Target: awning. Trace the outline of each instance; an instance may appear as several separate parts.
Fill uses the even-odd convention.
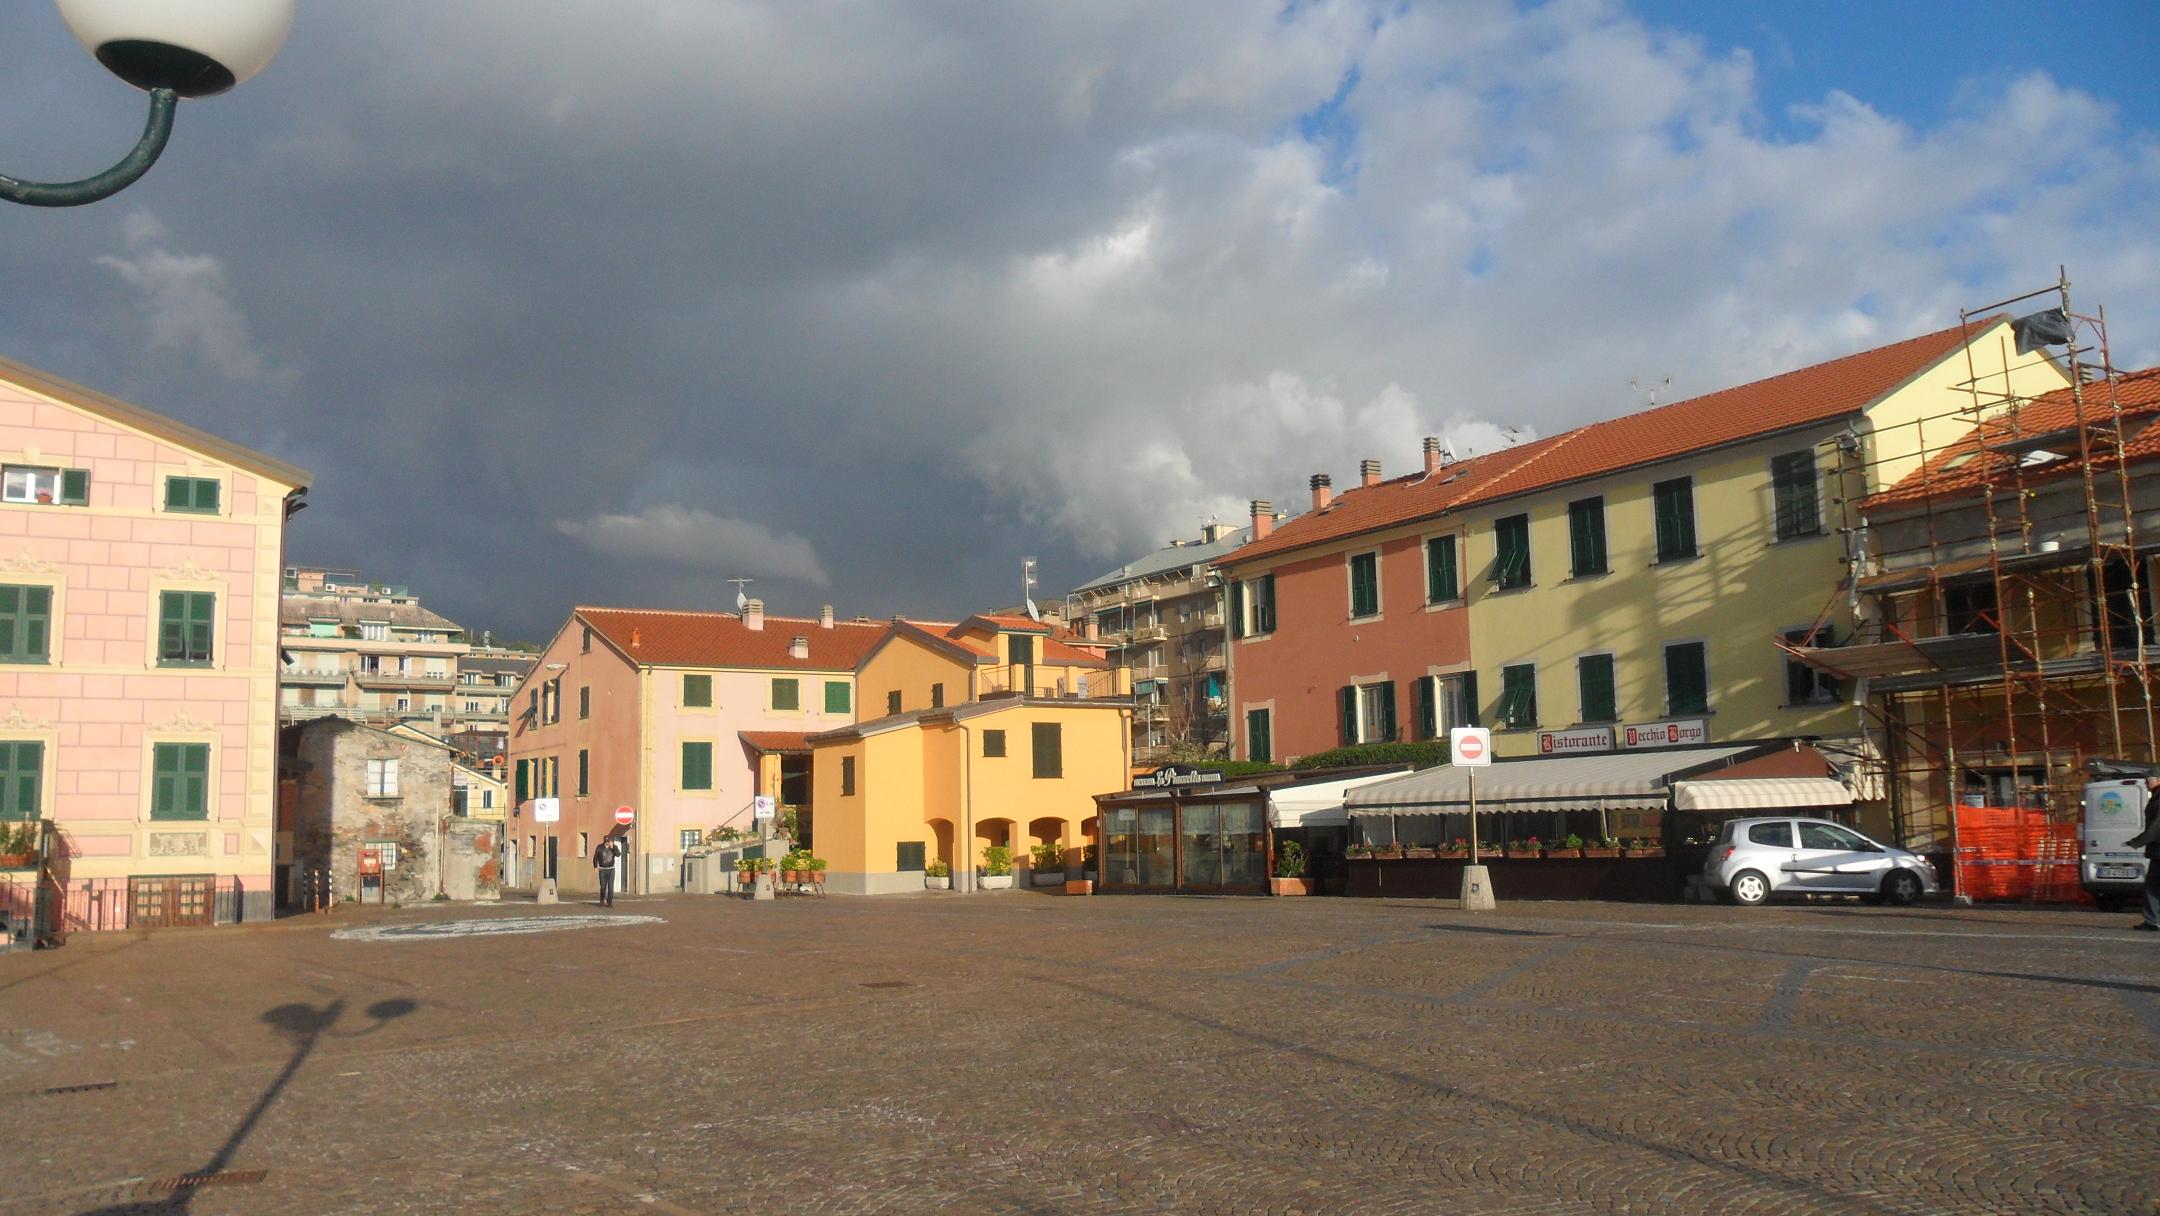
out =
[[[1828,777],[1771,777],[1721,780],[1682,780],[1674,786],[1675,807],[1682,811],[1736,811],[1842,807],[1850,806],[1854,795],[1843,783]]]
[[[1351,790],[1400,777],[1400,772],[1385,772],[1338,780],[1317,782],[1274,790],[1269,796],[1270,822],[1276,828],[1340,827],[1349,825],[1349,814],[1345,806],[1346,794]]]
[[[1479,809],[1502,812],[1665,808],[1669,797],[1668,775],[1700,768],[1762,748],[1754,745],[1641,751],[1504,761],[1476,769],[1440,766],[1350,791],[1346,800],[1350,815],[1425,814],[1453,813],[1467,810],[1470,773],[1475,771]]]

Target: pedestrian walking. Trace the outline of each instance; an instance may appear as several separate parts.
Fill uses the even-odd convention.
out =
[[[599,878],[599,904],[608,908],[613,906],[616,874],[616,864],[622,853],[621,845],[615,837],[611,836],[602,841],[593,858]]]
[[[2132,927],[2140,931],[2160,931],[2160,776],[2147,778],[2147,822],[2143,831],[2127,842],[2130,847],[2143,849],[2146,860],[2143,887],[2143,918]]]

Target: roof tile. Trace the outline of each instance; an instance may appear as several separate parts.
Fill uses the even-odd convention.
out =
[[[640,664],[701,667],[833,671],[852,671],[889,627],[888,623],[837,621],[829,630],[814,619],[765,616],[763,630],[751,630],[733,613],[579,607],[574,612],[617,648]],[[791,640],[798,636],[809,639],[809,656],[800,660],[790,654]]]

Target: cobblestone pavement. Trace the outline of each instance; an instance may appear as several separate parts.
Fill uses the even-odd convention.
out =
[[[0,1212],[1457,1212],[1678,1213],[2153,1212],[2160,1203],[2160,944],[2121,916],[2017,910],[1511,904],[1491,916],[1398,901],[1059,897],[1014,893],[751,904],[712,896],[622,901],[618,913],[659,919],[595,930],[417,937],[403,927],[505,917],[592,916],[593,907],[435,908],[245,928],[79,937],[60,951],[0,958]],[[361,923],[399,928],[369,940],[331,936]]]

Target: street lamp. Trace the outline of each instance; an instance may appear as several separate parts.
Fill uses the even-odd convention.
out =
[[[210,96],[226,91],[260,72],[284,44],[293,22],[297,0],[55,0],[61,14],[79,41],[111,72],[150,95],[150,113],[140,141],[117,165],[93,177],[65,183],[27,182],[0,174],[0,199],[35,206],[75,206],[106,199],[139,179],[160,156],[171,134],[177,99]]]

